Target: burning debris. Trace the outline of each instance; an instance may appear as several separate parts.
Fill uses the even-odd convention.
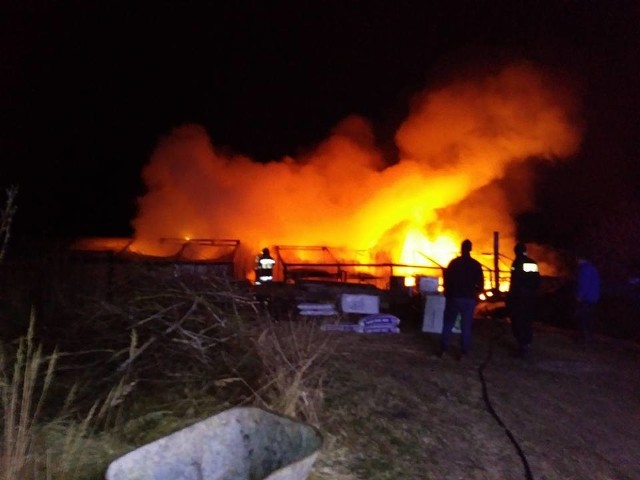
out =
[[[580,129],[574,122],[575,102],[558,81],[529,63],[509,65],[491,75],[454,81],[447,86],[416,96],[409,116],[399,127],[395,136],[399,158],[386,159],[377,145],[370,124],[362,117],[352,116],[339,123],[328,138],[307,154],[261,164],[245,156],[229,154],[214,144],[203,127],[193,125],[180,126],[160,142],[143,173],[149,192],[139,200],[139,212],[133,223],[137,245],[147,244],[146,254],[154,254],[150,241],[160,238],[239,238],[243,243],[238,255],[247,279],[252,277],[254,255],[267,245],[327,245],[360,253],[357,262],[362,264],[445,265],[457,252],[461,238],[472,238],[479,252],[492,252],[492,232],[500,231],[504,242],[514,242],[514,215],[531,207],[529,168],[532,160],[551,161],[574,154],[580,145]],[[541,264],[543,270],[553,266]]]

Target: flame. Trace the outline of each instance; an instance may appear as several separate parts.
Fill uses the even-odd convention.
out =
[[[458,249],[460,242],[459,238],[443,234],[431,241],[424,233],[415,227],[406,233],[404,242],[401,252],[399,256],[401,263],[413,265],[426,265],[445,266]],[[428,257],[425,252],[430,252]]]
[[[266,245],[326,245],[360,252],[358,262],[382,261],[439,268],[456,256],[462,239],[471,238],[477,258],[486,263],[481,254],[492,249],[492,233],[497,230],[505,242],[514,242],[514,214],[532,207],[529,160],[552,161],[575,154],[580,144],[580,130],[575,121],[575,102],[552,76],[528,62],[509,65],[492,74],[455,81],[439,89],[423,92],[413,100],[410,116],[398,127],[395,137],[399,158],[384,158],[368,121],[355,115],[342,120],[325,140],[306,154],[261,164],[246,156],[230,154],[214,145],[205,129],[196,125],[179,126],[159,143],[143,173],[149,192],[138,200],[139,212],[133,223],[138,248],[152,250],[149,240],[164,237],[197,238],[237,238],[252,255]],[[409,267],[402,274],[415,274]]]

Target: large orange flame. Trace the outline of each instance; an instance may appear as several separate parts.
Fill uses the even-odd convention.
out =
[[[552,160],[573,155],[580,144],[580,132],[574,121],[574,101],[552,78],[528,62],[508,66],[494,74],[457,81],[437,90],[425,92],[415,99],[411,112],[395,134],[400,157],[392,161],[383,157],[367,120],[354,115],[339,123],[328,138],[308,154],[262,163],[217,149],[202,126],[183,125],[161,140],[143,174],[149,192],[139,200],[139,212],[133,223],[137,245],[144,250],[143,241],[162,237],[237,238],[253,252],[272,245],[328,245],[368,253],[363,262],[381,260],[412,265],[446,265],[457,253],[461,240],[468,238],[474,242],[474,256],[492,250],[492,233],[498,230],[504,243],[514,242],[513,214],[530,207],[528,159]]]

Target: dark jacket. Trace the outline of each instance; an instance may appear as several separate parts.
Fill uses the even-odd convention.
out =
[[[531,297],[535,295],[540,285],[540,275],[537,262],[526,255],[522,254],[517,256],[512,264],[509,293],[510,298],[514,298]]]
[[[465,253],[451,261],[445,270],[444,275],[444,293],[446,298],[476,298],[477,294],[484,288],[484,278],[481,264],[467,253]]]

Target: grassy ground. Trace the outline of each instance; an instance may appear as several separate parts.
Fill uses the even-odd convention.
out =
[[[434,356],[436,337],[418,332],[378,335],[334,333],[341,340],[324,385],[325,407],[321,421],[327,440],[323,453],[315,467],[312,480],[387,479],[526,479],[525,463],[536,480],[575,479],[640,479],[640,384],[640,347],[602,338],[588,348],[577,346],[565,331],[538,326],[531,358],[524,360],[511,357],[512,340],[507,328],[496,320],[477,320],[474,329],[474,348],[470,357],[458,363],[451,355],[440,359]],[[506,428],[502,427],[490,413],[484,400],[479,367],[487,361],[482,370],[490,403]],[[507,433],[515,439],[523,454],[522,459]]]
[[[41,406],[40,395],[48,381],[49,352],[40,356],[36,343],[0,342],[0,399],[4,408],[0,421],[0,479],[100,480],[109,462],[126,452],[235,405],[259,405],[319,426],[326,441],[309,480],[528,479],[640,479],[640,406],[639,345],[600,337],[588,348],[576,345],[566,331],[537,325],[532,357],[526,360],[512,358],[513,341],[505,323],[492,319],[477,319],[474,324],[474,349],[461,363],[452,354],[438,359],[434,354],[438,337],[403,323],[403,334],[369,334],[322,332],[314,320],[272,321],[250,298],[206,284],[201,291],[172,284],[157,291],[135,291],[111,304],[102,302],[77,314],[79,321],[47,326],[40,338],[62,348],[47,400]],[[68,385],[79,385],[75,403],[65,410]],[[14,476],[3,465],[15,465]]]

